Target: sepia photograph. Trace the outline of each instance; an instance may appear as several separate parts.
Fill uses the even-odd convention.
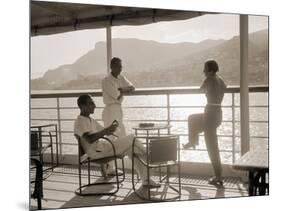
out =
[[[263,197],[270,195],[269,155],[270,148],[269,137],[269,15],[221,12],[209,10],[202,11],[141,6],[129,6],[104,3],[75,3],[67,1],[33,1],[29,2],[29,59],[30,64],[29,85],[29,170],[29,210],[39,210],[143,204],[161,202],[184,202],[220,199]]]

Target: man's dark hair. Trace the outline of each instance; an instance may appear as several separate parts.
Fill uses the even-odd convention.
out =
[[[86,105],[87,104],[87,100],[92,97],[90,96],[92,95],[86,94],[82,94],[84,95],[79,96],[77,100],[77,104],[79,108],[83,105]]]
[[[117,57],[115,57],[111,59],[110,67],[112,68],[113,66],[121,62],[121,59]]]
[[[219,71],[219,67],[216,61],[214,60],[209,60],[204,63],[207,65],[210,72],[212,71],[213,72],[218,72]]]

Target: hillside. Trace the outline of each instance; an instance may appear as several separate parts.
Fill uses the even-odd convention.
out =
[[[220,73],[229,85],[239,84],[239,37],[234,37],[229,40],[208,40],[198,43],[182,43],[174,44],[160,43],[153,41],[148,41],[133,39],[113,39],[113,56],[117,56],[123,59],[124,72],[137,87],[186,86],[190,86],[199,85],[203,79],[202,70],[204,61],[209,58],[213,58],[217,60],[220,66]],[[85,89],[100,88],[101,79],[106,75],[106,47],[104,42],[98,42],[93,50],[90,51],[86,54],[81,56],[75,63],[61,66],[55,69],[47,71],[42,78],[32,80],[31,85],[32,89],[40,90],[41,89]],[[250,84],[268,84],[268,32],[264,30],[250,34],[249,51],[249,76]]]

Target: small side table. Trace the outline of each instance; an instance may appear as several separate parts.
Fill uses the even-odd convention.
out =
[[[146,135],[144,136],[149,137],[147,136],[151,135],[151,132],[156,131],[158,136],[162,135],[161,134],[161,131],[164,130],[169,130],[171,127],[171,125],[167,124],[154,124],[153,126],[143,127],[137,126],[132,128],[135,132],[136,137],[140,136],[139,135],[140,130],[141,131],[145,131]]]

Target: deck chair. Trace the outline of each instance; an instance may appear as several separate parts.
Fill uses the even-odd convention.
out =
[[[82,145],[81,144],[81,138],[77,135],[76,134],[74,135],[78,142],[78,166],[79,182],[79,186],[76,190],[75,192],[77,195],[86,196],[108,195],[113,195],[119,191],[120,183],[124,181],[125,177],[124,160],[124,155],[117,155],[116,152],[115,148],[113,144],[108,138],[104,137],[103,137],[98,140],[103,139],[108,142],[109,142],[113,150],[113,155],[106,157],[94,159],[89,158],[83,149]],[[90,176],[91,178],[91,163],[99,164],[101,169],[101,174],[103,178],[103,181],[101,182],[96,181],[91,183]],[[108,181],[108,179],[105,171],[105,167],[109,161],[114,161],[115,168],[116,174],[114,181]],[[112,190],[108,192],[98,192],[86,191],[86,188],[92,186],[111,185],[116,185],[115,189]],[[82,185],[82,176],[81,174],[82,170],[82,166],[83,164],[87,164],[87,175],[88,183],[84,185]],[[120,180],[118,175],[117,168],[117,160],[120,159],[122,163],[122,167],[123,175],[121,179]]]

